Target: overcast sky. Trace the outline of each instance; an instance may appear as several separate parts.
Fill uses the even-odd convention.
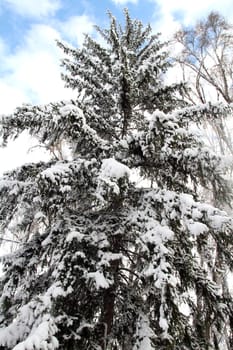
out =
[[[93,24],[97,24],[102,27],[108,25],[107,10],[110,10],[120,21],[122,17],[122,8],[128,7],[132,17],[140,19],[145,23],[151,23],[153,30],[161,32],[166,38],[183,24],[187,26],[195,23],[197,19],[204,17],[212,10],[218,11],[233,23],[233,5],[232,0],[198,0],[192,1],[184,0],[79,0],[0,0],[0,114],[12,112],[15,107],[25,103],[41,104],[62,99],[68,99],[73,93],[64,88],[60,76],[60,60],[63,53],[56,47],[55,40],[60,39],[77,46],[81,45],[83,40],[83,33],[94,35]],[[26,144],[28,146],[28,139],[24,134],[17,142],[6,150],[0,150],[0,171],[19,165],[23,161],[33,161],[37,156],[36,152],[26,153]],[[37,154],[42,154],[40,149]]]

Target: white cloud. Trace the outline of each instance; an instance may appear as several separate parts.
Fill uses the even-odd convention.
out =
[[[93,30],[93,21],[86,15],[74,16],[63,22],[57,20],[53,22],[53,26],[42,24],[36,24],[32,25],[30,30],[27,31],[21,41],[21,44],[14,53],[9,54],[9,48],[5,42],[0,38],[0,53],[1,57],[0,78],[0,113],[10,113],[17,106],[25,102],[29,102],[35,104],[41,104],[59,100],[73,98],[76,93],[68,89],[64,88],[64,83],[61,79],[61,73],[60,60],[64,55],[63,51],[58,48],[55,41],[57,39],[63,39],[75,45],[81,45],[84,37],[83,33],[91,33]]]
[[[36,140],[29,136],[27,132],[23,132],[15,141],[10,141],[7,146],[7,148],[0,148],[0,176],[5,171],[10,170],[23,164],[42,160],[45,161],[50,159],[50,155],[48,151],[44,148],[39,147]]]
[[[19,102],[46,103],[60,99],[67,98],[71,95],[70,91],[64,88],[64,84],[60,77],[60,59],[62,56],[62,51],[56,47],[55,39],[61,38],[59,32],[47,25],[34,25],[28,33],[22,42],[22,46],[13,54],[7,55],[3,58],[3,62],[5,70],[5,74],[2,74],[1,83],[4,85],[5,95],[4,106],[0,105],[0,112],[4,112],[10,108],[14,108],[16,104],[15,101]],[[9,108],[6,107],[8,103]],[[12,97],[10,96],[12,92]]]
[[[29,102],[29,100],[27,96],[16,87],[13,86],[2,79],[1,78],[0,87],[0,97],[1,95],[0,104],[0,114],[4,114],[11,113],[13,109],[20,105],[24,102]]]
[[[37,17],[47,16],[53,14],[61,7],[61,3],[60,0],[2,0],[4,5],[5,4],[10,7],[11,10],[22,16]]]
[[[165,40],[170,39],[170,38],[174,33],[180,29],[181,23],[180,23],[174,18],[172,14],[168,12],[163,12],[165,13],[161,13],[161,15],[159,18],[159,20],[157,20],[153,23],[154,22],[151,23],[152,29],[155,32],[160,32],[162,35],[162,41],[163,39]]]
[[[60,63],[59,61],[62,56],[62,51],[56,46],[55,39],[60,39],[60,33],[55,29],[47,25],[33,25],[21,41],[21,46],[13,53],[9,54],[6,45],[0,37],[1,68],[5,69],[1,71],[0,80],[0,113],[8,114],[23,103],[45,103],[62,99],[67,99],[73,96],[72,92],[64,88],[64,84],[60,77]],[[48,154],[43,152],[42,148],[36,148],[31,152],[27,153],[29,148],[36,145],[36,141],[31,139],[28,135],[24,133],[14,142],[10,142],[8,147],[4,149],[0,149],[0,173],[8,169],[10,169],[23,163],[48,158]]]
[[[233,13],[232,0],[221,0],[221,2],[218,0],[196,0],[195,3],[185,0],[149,0],[155,3],[156,8],[155,15],[156,20],[153,26],[156,31],[161,31],[166,38],[171,35],[178,29],[181,24],[188,25],[192,25],[198,20],[202,18],[207,16],[209,12],[214,11],[218,11],[224,16],[231,22],[233,22]]]
[[[112,0],[115,4],[120,5],[126,5],[128,3],[134,3],[134,4],[138,3],[138,0]]]
[[[84,38],[84,34],[91,34],[93,31],[94,27],[94,23],[91,19],[91,18],[84,14],[85,15],[78,16],[74,16],[70,17],[67,21],[59,23],[59,28],[62,34],[62,36],[75,45],[81,46],[83,42]]]
[[[25,103],[42,104],[63,99],[75,98],[76,94],[71,90],[64,88],[64,83],[60,77],[61,69],[60,64],[60,60],[64,55],[62,51],[56,46],[55,39],[59,39],[64,38],[73,44],[80,45],[83,39],[83,33],[90,33],[93,29],[93,23],[88,16],[74,16],[63,22],[53,22],[54,26],[41,24],[33,25],[21,40],[21,44],[14,53],[9,54],[9,48],[5,42],[0,38],[0,53],[1,57],[0,78],[0,114],[5,113],[11,113],[16,107]],[[37,148],[32,152],[28,154],[27,151],[29,147],[36,144],[35,140],[33,141],[24,133],[19,139],[14,142],[10,143],[7,149],[0,149],[0,173],[6,170],[14,167],[26,162],[34,161],[48,157],[48,153],[43,153],[41,149]]]

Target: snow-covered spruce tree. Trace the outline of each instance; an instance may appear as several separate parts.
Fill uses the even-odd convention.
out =
[[[169,66],[169,61],[157,36],[152,36],[149,27],[143,28],[141,22],[132,20],[126,10],[124,28],[117,24],[111,14],[109,30],[98,30],[107,43],[103,47],[87,36],[82,49],[73,49],[59,43],[68,57],[63,61],[68,73],[64,76],[67,86],[75,88],[78,96],[76,101],[53,103],[43,106],[23,106],[10,115],[0,117],[1,132],[4,142],[26,130],[49,149],[64,141],[71,146],[70,160],[52,160],[47,163],[27,164],[4,175],[0,188],[0,216],[2,234],[17,232],[23,239],[16,251],[2,258],[4,272],[1,279],[0,349],[27,350],[130,350],[175,349],[184,350],[223,349],[222,335],[224,319],[233,324],[233,310],[232,299],[223,295],[221,285],[216,282],[215,273],[221,274],[211,263],[215,254],[232,270],[232,222],[223,211],[198,201],[197,189],[201,186],[210,188],[221,198],[230,199],[230,193],[221,172],[220,159],[205,148],[197,136],[189,130],[189,122],[199,122],[203,115],[213,118],[228,111],[229,107],[209,105],[172,110],[180,105],[177,92],[182,86],[163,86],[163,75]],[[153,179],[153,187],[136,187],[131,175],[136,169],[147,179]],[[227,328],[228,341],[232,343],[231,330]]]

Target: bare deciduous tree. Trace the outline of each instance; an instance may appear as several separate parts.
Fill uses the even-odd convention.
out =
[[[195,104],[198,102],[205,104],[210,100],[213,102],[222,102],[229,104],[233,104],[233,26],[228,23],[219,13],[211,12],[206,19],[198,22],[194,27],[188,28],[184,28],[176,33],[175,38],[175,42],[180,44],[181,50],[175,59],[180,66],[182,71],[183,79],[189,82],[189,88],[186,93],[186,97],[190,104]],[[231,136],[231,121],[229,117],[224,117],[220,114],[218,118],[209,118],[203,119],[203,124],[206,128],[206,135],[211,145],[215,150],[223,155],[233,155],[233,144]],[[229,350],[232,349],[232,336],[231,325],[232,321],[230,317],[228,320],[223,320],[218,332],[208,324],[209,320],[206,319],[209,337],[219,349],[225,348]],[[224,289],[224,294],[226,298],[231,297],[226,280],[227,270],[225,265],[218,253],[216,248],[210,241],[210,250],[216,250],[215,259],[212,263],[214,278],[217,281],[219,277],[218,271],[225,271],[225,276],[221,283]],[[203,265],[206,264],[206,257],[204,252],[200,250],[200,255],[203,259]],[[200,297],[198,301],[198,306],[201,312],[202,299]]]
[[[211,12],[206,19],[197,22],[195,26],[190,28],[184,28],[176,33],[175,38],[175,42],[181,44],[181,52],[177,55],[176,60],[179,64],[182,70],[184,79],[190,82],[190,88],[186,96],[192,104],[199,102],[205,103],[209,100],[216,101],[221,101],[227,103],[233,103],[233,26],[228,23],[219,13]],[[217,120],[209,120],[208,123],[214,132],[217,143],[217,147],[222,154],[233,154],[233,145],[231,139],[231,134],[229,126],[224,118],[220,118]]]

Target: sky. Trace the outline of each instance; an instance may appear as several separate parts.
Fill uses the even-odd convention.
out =
[[[233,5],[232,0],[198,0],[194,1],[182,0],[0,0],[0,114],[10,114],[16,107],[25,103],[42,104],[63,99],[70,99],[75,93],[65,88],[60,76],[61,69],[60,62],[63,54],[56,44],[57,39],[66,42],[75,47],[82,45],[84,33],[95,36],[94,24],[104,27],[108,27],[108,20],[107,11],[110,11],[121,22],[123,10],[127,6],[132,17],[140,19],[145,24],[150,23],[154,32],[161,32],[163,37],[167,39],[182,25],[188,26],[193,24],[198,20],[207,16],[210,11],[218,11],[233,24]],[[49,156],[36,146],[35,142],[23,134],[19,139],[9,145],[7,149],[0,150],[0,173],[6,170],[19,165],[23,162],[33,161],[39,157],[45,159]]]

